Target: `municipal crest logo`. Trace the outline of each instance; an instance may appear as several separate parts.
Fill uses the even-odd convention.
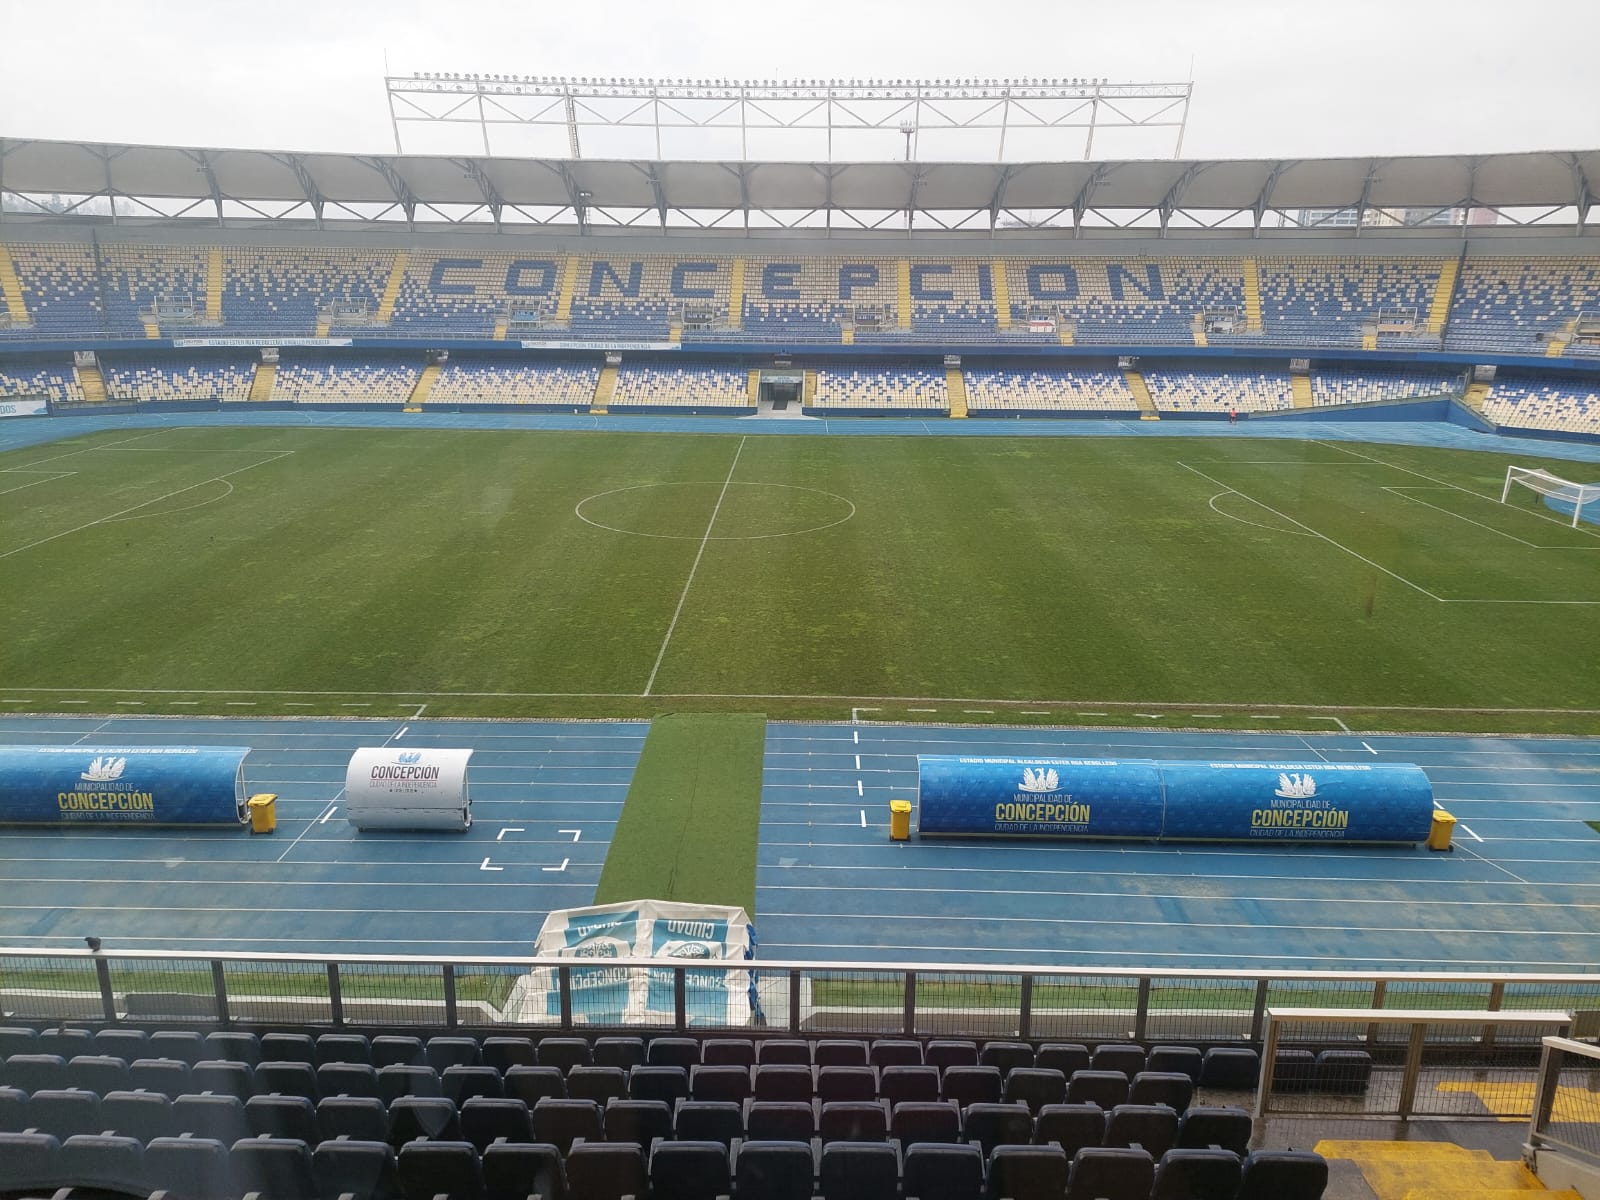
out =
[[[118,780],[123,774],[126,767],[126,757],[98,756],[93,759],[88,768],[79,776],[82,780],[94,782],[108,782]]]
[[[1289,799],[1302,799],[1314,797],[1316,793],[1316,785],[1313,777],[1308,773],[1279,773],[1279,785],[1275,792],[1278,797]]]
[[[1049,793],[1058,790],[1060,785],[1057,771],[1051,768],[1025,768],[1019,790],[1031,793]]]
[[[400,753],[397,757],[398,764],[413,764],[419,762],[421,758],[421,753],[417,751],[409,751]]]
[[[705,942],[682,940],[672,940],[664,943],[659,952],[661,957],[685,959],[710,959],[712,955],[711,947]]]

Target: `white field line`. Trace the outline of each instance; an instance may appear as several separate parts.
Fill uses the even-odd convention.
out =
[[[1449,481],[1440,479],[1407,467],[1401,466],[1349,448],[1343,444],[1314,441],[1317,445],[1336,450],[1356,458],[1421,478],[1447,489],[1456,490],[1473,497],[1498,503],[1494,496],[1476,492]],[[1518,510],[1532,513],[1535,517],[1552,521],[1565,527],[1572,528],[1566,522],[1552,514],[1548,516],[1533,510]],[[1579,527],[1578,531],[1590,537],[1600,537],[1600,534]]]
[[[41,477],[10,488],[0,489],[0,495],[12,494],[31,487],[76,475],[78,472],[61,472],[57,473],[38,473]]]
[[[1083,703],[1106,703],[1129,708],[1160,708],[1191,711],[1200,704],[1229,711],[1257,713],[1267,707],[1290,713],[1417,713],[1499,715],[1553,715],[1600,716],[1600,708],[1472,706],[1405,706],[1370,704],[1303,704],[1299,703],[1131,700],[1055,698],[900,696],[856,696],[833,694],[683,692],[679,693],[653,693],[654,698],[692,700],[787,700],[847,703],[858,699],[890,703],[992,704],[1008,706],[1050,704],[1066,710]],[[7,686],[5,690],[12,694],[83,695],[167,695],[288,697],[293,696],[333,697],[355,695],[377,698],[486,699],[640,699],[639,692],[387,691],[308,689],[133,688],[27,687]],[[1078,716],[1108,716],[1106,711],[1076,710]],[[934,712],[938,709],[917,708],[906,711]],[[1476,603],[1472,601],[1446,601],[1450,603]],[[1411,736],[1429,736],[1412,731]],[[861,708],[861,712],[882,710]]]
[[[1346,554],[1364,563],[1437,602],[1444,602],[1443,598],[1416,583],[1347,547],[1317,530],[1258,500],[1185,462],[1177,464],[1217,486],[1232,491],[1261,508],[1309,533]]]
[[[747,437],[741,437],[728,473],[714,507],[668,628],[642,694],[645,698],[650,695],[696,574],[732,480]]]
[[[1448,488],[1431,488],[1383,486],[1383,490],[1399,497],[1511,540],[1531,549],[1542,549],[1538,545],[1490,525],[1472,519],[1421,499],[1409,493],[1427,490],[1453,490]],[[1592,549],[1590,546],[1581,549]]]
[[[112,442],[77,449],[27,463],[8,470],[21,471],[28,471],[43,464],[66,458],[125,445],[130,442],[139,441],[168,431],[164,427]]]
[[[4,559],[63,537],[123,518],[151,505],[213,483],[226,480],[231,476],[277,461],[294,452],[282,451],[238,469],[192,484],[100,518],[28,543],[0,554],[0,559]]]

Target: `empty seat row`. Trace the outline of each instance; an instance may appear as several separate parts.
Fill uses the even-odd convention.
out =
[[[275,1095],[249,1098],[210,1094],[168,1097],[144,1092],[114,1092],[103,1099],[85,1091],[45,1091],[32,1095],[0,1090],[0,1132],[38,1131],[60,1137],[109,1133],[146,1143],[163,1137],[192,1136],[228,1143],[250,1136],[288,1137],[311,1143],[341,1138],[387,1142],[397,1147],[417,1138],[468,1140],[481,1148],[497,1141],[552,1143],[564,1149],[579,1141],[717,1140],[727,1145],[746,1138],[836,1141],[969,1141],[988,1147],[1003,1143],[1054,1143],[1069,1150],[1096,1145],[1141,1145],[1157,1155],[1169,1147],[1223,1147],[1242,1153],[1251,1135],[1251,1118],[1239,1108],[1193,1107],[1181,1113],[1164,1104],[1121,1104],[1105,1109],[1093,1103],[1047,1104],[1035,1111],[1021,1103],[907,1101],[892,1105],[882,1101],[678,1101],[614,1098],[605,1102],[544,1097],[530,1105],[518,1098],[477,1096],[460,1103],[440,1096],[401,1096],[386,1104],[375,1097],[329,1097],[314,1105],[307,1097]]]
[[[1228,1055],[1254,1055],[1251,1050],[1158,1045],[1150,1049],[1127,1043],[1085,1044],[1004,1040],[931,1039],[762,1038],[657,1036],[546,1037],[437,1035],[426,1039],[400,1035],[256,1033],[237,1030],[148,1032],[129,1028],[88,1029],[0,1027],[0,1060],[16,1054],[105,1055],[126,1059],[169,1058],[191,1063],[216,1059],[254,1065],[262,1062],[351,1063],[374,1065],[428,1065],[440,1070],[453,1065],[491,1065],[503,1070],[514,1065],[578,1066],[693,1065],[945,1066],[1050,1067],[1068,1072],[1081,1069],[1184,1071],[1201,1083],[1206,1064]]]
[[[649,1149],[638,1143],[583,1143],[563,1155],[553,1145],[496,1143],[483,1148],[455,1140],[415,1141],[396,1151],[381,1141],[340,1140],[311,1145],[302,1140],[264,1137],[239,1139],[229,1147],[214,1138],[160,1138],[146,1145],[123,1137],[77,1136],[61,1141],[47,1134],[0,1134],[0,1192],[78,1186],[128,1193],[161,1189],[171,1200],[228,1200],[248,1193],[264,1200],[414,1200],[521,1200],[533,1194],[549,1200],[617,1200],[624,1196],[669,1200],[808,1200],[819,1194],[826,1200],[999,1200],[1319,1200],[1327,1182],[1327,1165],[1318,1155],[1286,1151],[1257,1152],[1245,1158],[1224,1149],[1173,1149],[1157,1160],[1141,1149],[1090,1147],[1070,1155],[1060,1147],[1001,1145],[987,1151],[965,1144],[913,1143],[902,1152],[894,1146],[839,1143],[822,1147],[820,1154],[802,1141],[748,1141],[732,1150],[716,1141],[661,1142]]]
[[[1181,1113],[1191,1101],[1195,1085],[1185,1072],[1140,1071],[1131,1080],[1120,1071],[1080,1070],[1068,1075],[1054,1068],[962,1066],[819,1067],[795,1065],[652,1067],[575,1066],[563,1072],[553,1067],[515,1065],[502,1073],[492,1066],[447,1066],[442,1072],[428,1066],[274,1062],[251,1066],[240,1062],[202,1061],[192,1066],[175,1059],[137,1059],[131,1064],[109,1056],[80,1056],[66,1062],[57,1055],[14,1055],[4,1063],[3,1086],[25,1094],[71,1090],[102,1096],[121,1091],[142,1091],[170,1096],[211,1092],[240,1098],[287,1094],[315,1101],[328,1096],[366,1096],[388,1102],[403,1096],[444,1096],[457,1103],[473,1097],[514,1097],[531,1104],[545,1097],[588,1099],[602,1104],[614,1098],[678,1100],[875,1101],[1022,1102],[1034,1113],[1046,1104],[1089,1102],[1108,1108],[1121,1103],[1164,1104]]]

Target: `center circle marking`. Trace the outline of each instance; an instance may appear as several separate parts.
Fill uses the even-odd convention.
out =
[[[847,522],[857,514],[856,505],[846,497],[819,488],[773,483],[732,483],[703,482],[670,482],[639,484],[593,494],[580,500],[574,507],[574,514],[583,522],[597,528],[626,535],[671,540],[716,541],[762,540],[802,535],[825,530]],[[838,519],[802,528],[759,534],[737,535],[672,534],[648,532],[605,523],[585,514],[584,507],[607,497],[656,488],[708,487],[721,490],[725,486],[728,491],[739,488],[766,488],[809,493],[840,502],[848,507],[848,511]]]

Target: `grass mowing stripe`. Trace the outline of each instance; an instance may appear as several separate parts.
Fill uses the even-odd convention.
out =
[[[644,744],[594,898],[597,904],[646,899],[742,906],[753,915],[765,717],[759,714],[673,714],[656,717]]]

